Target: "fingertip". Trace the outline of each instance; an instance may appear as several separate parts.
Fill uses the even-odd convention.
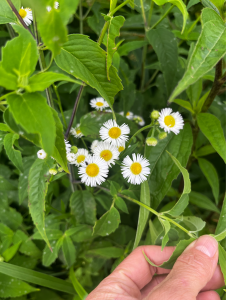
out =
[[[198,293],[197,300],[220,300],[220,297],[218,293],[214,291],[208,291],[204,292],[201,292],[199,295]]]

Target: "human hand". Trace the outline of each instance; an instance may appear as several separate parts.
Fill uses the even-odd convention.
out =
[[[86,300],[165,300],[220,300],[219,295],[214,290],[224,286],[224,280],[220,269],[217,264],[218,260],[218,244],[216,240],[209,236],[203,236],[189,245],[177,260],[172,270],[154,267],[148,264],[144,257],[142,251],[144,251],[148,258],[157,265],[161,264],[165,261],[169,259],[176,247],[165,247],[162,252],[160,246],[141,246],[136,249],[106,278],[89,294]]]

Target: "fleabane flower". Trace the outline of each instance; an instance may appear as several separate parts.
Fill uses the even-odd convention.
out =
[[[77,124],[75,128],[71,128],[70,133],[76,138],[82,138],[80,137],[84,136],[80,129],[80,124]]]
[[[125,116],[126,118],[132,120],[134,116],[134,114],[132,112],[128,111]]]
[[[97,146],[100,142],[101,141],[96,140],[95,139],[92,143],[90,148],[93,153],[94,153],[94,151]]]
[[[67,154],[71,152],[71,144],[68,142],[70,141],[64,140],[65,143],[66,153]]]
[[[150,164],[148,160],[142,156],[143,155],[137,154],[137,155],[133,153],[132,155],[132,159],[128,156],[125,157],[122,163],[123,166],[121,168],[122,174],[124,178],[128,180],[128,182],[134,184],[134,185],[139,184],[147,180],[148,175],[150,174],[150,170],[149,166]]]
[[[86,149],[82,148],[80,148],[75,155],[75,159],[74,163],[76,166],[80,166],[85,160],[89,155],[89,153]]]
[[[99,185],[106,180],[109,171],[107,162],[100,158],[101,157],[93,156],[88,156],[86,160],[81,165],[78,170],[79,177],[80,177],[82,182],[84,183],[88,186],[95,187],[95,186]]]
[[[47,155],[45,151],[42,149],[37,152],[37,157],[40,159],[45,159]]]
[[[120,153],[125,150],[125,142],[123,142],[123,143],[117,146],[119,153]]]
[[[130,132],[130,127],[129,129],[128,125],[124,124],[120,126],[117,124],[115,120],[107,120],[109,121],[105,122],[101,128],[99,133],[101,137],[101,139],[113,145],[118,146],[128,140],[128,135]]]
[[[76,154],[72,153],[68,153],[66,157],[67,157],[68,162],[71,164],[75,164],[76,156]]]
[[[29,8],[25,8],[21,7],[19,11],[19,14],[27,26],[31,25],[32,21],[33,21],[33,17],[32,10]]]
[[[101,111],[110,106],[108,104],[102,97],[97,97],[99,98],[92,99],[90,102],[91,107],[96,108],[94,109],[99,110]]]
[[[182,128],[183,130],[184,123],[183,119],[179,112],[177,112],[173,113],[171,108],[165,108],[164,110],[163,108],[159,114],[160,115],[158,119],[159,124],[162,129],[164,129],[164,131],[169,133],[171,131],[175,133],[177,135]]]
[[[115,160],[117,160],[120,154],[116,146],[110,144],[106,142],[99,142],[97,146],[94,150],[94,155],[101,158],[106,161],[109,167],[111,167],[111,164],[115,165]]]
[[[145,121],[144,120],[141,116],[135,115],[134,114],[133,119],[138,125],[143,126],[145,125]]]
[[[54,8],[57,9],[58,9],[59,5],[59,2],[55,1],[54,4]],[[51,6],[47,6],[46,8],[49,13],[52,9],[52,7]]]

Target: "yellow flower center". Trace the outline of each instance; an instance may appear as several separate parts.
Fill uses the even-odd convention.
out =
[[[114,139],[118,139],[116,138],[120,137],[121,133],[121,129],[118,127],[112,127],[109,131],[108,133],[111,138]]]
[[[80,134],[81,132],[80,128],[79,130],[78,128],[76,131],[77,134]]]
[[[121,146],[119,146],[118,149],[119,153],[120,152],[124,151],[125,147]]]
[[[103,103],[101,102],[96,102],[96,104],[97,106],[102,107],[103,105]]]
[[[103,150],[100,154],[101,158],[102,158],[106,161],[107,161],[111,160],[112,156],[113,156],[111,151],[109,150]]]
[[[164,120],[165,125],[169,127],[174,127],[175,125],[175,120],[173,116],[169,115],[165,117]]]
[[[96,177],[99,173],[99,168],[97,164],[93,163],[89,164],[86,168],[86,174],[90,177]]]
[[[23,18],[25,18],[27,14],[26,10],[22,9],[19,10],[19,15]]]
[[[80,163],[84,161],[85,159],[85,155],[79,155],[77,158],[77,163]]]
[[[130,112],[127,112],[126,114],[127,118],[130,114]]]
[[[132,163],[132,164],[130,168],[131,172],[135,175],[139,175],[141,173],[142,169],[142,167],[140,163],[136,162]]]

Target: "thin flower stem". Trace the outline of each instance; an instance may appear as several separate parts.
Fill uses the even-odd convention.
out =
[[[53,88],[57,98],[58,102],[58,104],[62,117],[65,127],[66,128],[67,128],[67,124],[66,121],[62,107],[61,101],[57,87],[53,84]]]
[[[151,124],[144,127],[143,127],[136,132],[130,139],[126,148],[126,150],[131,143],[134,137],[141,132],[149,128],[153,127],[153,126],[152,122]]]
[[[88,148],[83,138],[81,137],[82,142],[86,149],[87,151],[88,149]]]
[[[112,17],[115,13],[116,12],[132,0],[127,0],[125,1],[114,9],[111,13],[110,11],[109,17],[110,15]]]
[[[81,85],[79,91],[79,92],[76,99],[73,110],[72,114],[67,130],[65,134],[65,139],[67,140],[69,136],[70,131],[75,117],[75,115],[77,111],[79,103],[84,87],[84,85]]]
[[[104,38],[105,34],[106,33],[110,23],[108,20],[107,22],[105,22],[104,26],[101,32],[100,36],[98,40],[98,44],[101,45]]]
[[[157,25],[161,23],[163,20],[170,12],[175,6],[176,5],[172,5],[165,13],[154,25],[150,28],[150,30],[154,29]]]
[[[90,6],[86,12],[83,17],[83,21],[86,19],[92,8],[96,0],[93,0],[93,1]]]
[[[142,15],[144,22],[145,30],[147,28],[148,24],[147,23],[146,14],[145,13],[143,0],[140,0],[141,10],[142,11]]]
[[[83,34],[83,11],[82,4],[82,0],[80,0],[79,7],[79,13],[80,27],[80,34]]]

